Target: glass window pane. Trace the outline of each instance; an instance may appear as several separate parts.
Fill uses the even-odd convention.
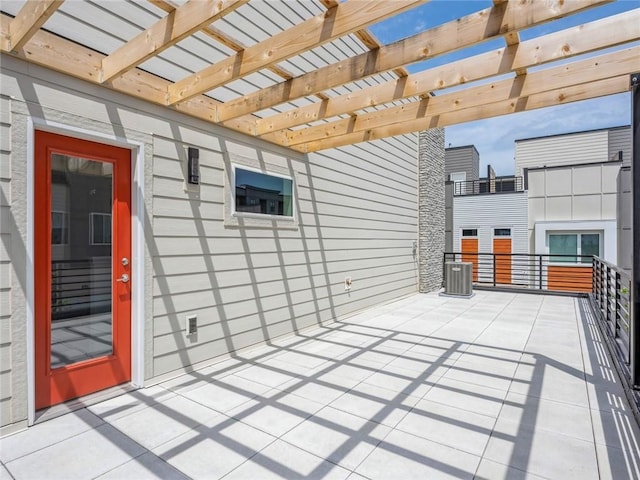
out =
[[[599,242],[600,238],[599,234],[582,234],[580,239],[581,249],[581,255],[592,255],[596,256],[600,255],[600,251]],[[591,263],[591,259],[587,258],[581,258],[581,263]]]
[[[293,217],[293,181],[287,178],[236,168],[235,173],[235,188],[236,192],[235,211],[251,213]]]
[[[511,229],[509,228],[497,228],[495,229],[494,230],[494,236],[510,236],[511,234]]]
[[[52,190],[51,194],[52,218],[51,273],[51,369],[111,354],[112,350],[112,318],[111,314],[112,252],[110,243],[113,188],[111,165],[102,162],[53,153],[51,160]]]
[[[576,263],[577,257],[577,234],[551,234],[549,237],[549,251],[550,255],[574,255],[570,256],[553,257],[549,260],[552,262],[565,262]]]
[[[463,229],[462,232],[462,236],[465,237],[477,237],[477,229]]]

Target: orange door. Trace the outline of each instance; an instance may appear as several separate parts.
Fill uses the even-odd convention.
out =
[[[35,135],[35,226],[35,390],[36,408],[42,408],[128,381],[131,376],[131,267],[130,150],[50,133],[37,131]]]
[[[462,238],[461,242],[462,262],[469,262],[473,264],[473,283],[478,281],[478,238]]]
[[[503,284],[511,284],[512,280],[511,267],[511,238],[493,238],[493,252],[495,254],[495,275],[496,283]]]

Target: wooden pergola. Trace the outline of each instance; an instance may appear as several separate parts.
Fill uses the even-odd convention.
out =
[[[520,42],[519,31],[602,5],[610,0],[518,1],[494,0],[491,7],[383,46],[366,30],[368,26],[421,5],[427,0],[351,0],[343,2],[321,0],[327,11],[246,47],[216,26],[217,21],[257,0],[194,0],[178,5],[166,0],[148,0],[167,14],[111,51],[98,51],[65,38],[64,32],[48,28],[48,20],[61,13],[62,0],[28,0],[14,16],[1,13],[2,52],[141,99],[301,152],[311,152],[365,141],[629,91],[629,75],[639,68],[640,46],[623,46],[640,39],[640,8]],[[205,34],[231,53],[224,58],[173,82],[139,66],[196,33]],[[279,63],[347,35],[356,35],[370,50],[294,77]],[[504,47],[410,74],[403,67],[502,37]],[[280,80],[223,102],[209,92],[261,70]],[[340,95],[326,94],[328,90],[383,73],[391,72],[390,79]],[[278,112],[271,108],[303,97],[311,100],[303,106]],[[571,61],[572,57],[589,53],[593,56]],[[476,84],[453,91],[447,89],[472,83]]]

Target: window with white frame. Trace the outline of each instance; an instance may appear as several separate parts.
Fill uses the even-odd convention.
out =
[[[551,263],[577,263],[590,264],[592,255],[601,256],[601,233],[597,232],[550,232],[548,235],[548,250],[550,255],[559,255],[561,256],[549,258]]]
[[[234,166],[234,214],[249,214],[293,217],[293,179],[284,176],[259,171],[244,167]]]
[[[90,217],[90,243],[94,245],[110,245],[112,241],[112,229],[111,214],[91,212]]]

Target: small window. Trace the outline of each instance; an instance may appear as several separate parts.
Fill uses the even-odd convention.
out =
[[[494,236],[499,237],[497,236],[507,237],[511,236],[511,229],[509,228],[495,228],[494,231]]]
[[[53,211],[51,213],[51,245],[65,245],[69,243],[68,222],[67,215],[65,212]]]
[[[293,180],[289,178],[235,167],[235,213],[244,213],[293,217]]]
[[[549,234],[548,238],[549,250],[549,254],[554,255],[562,255],[559,257],[554,257],[550,259],[551,262],[574,263],[591,263],[591,259],[587,257],[581,257],[578,259],[579,254],[588,256],[595,255],[600,255],[600,234],[596,233],[571,233],[561,234]]]
[[[462,232],[462,236],[465,237],[477,237],[477,229],[463,229]]]
[[[96,245],[110,245],[112,241],[112,237],[111,214],[99,213],[91,213],[91,244]]]

